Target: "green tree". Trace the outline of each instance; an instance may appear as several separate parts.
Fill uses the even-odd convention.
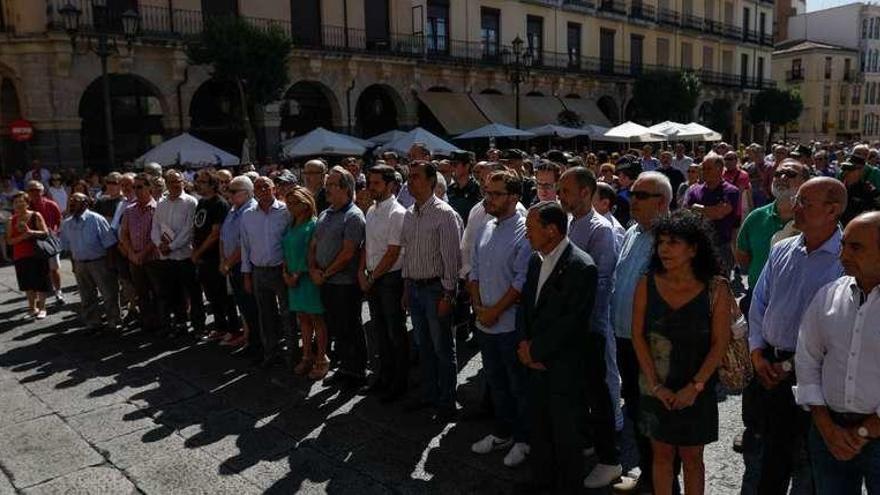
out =
[[[711,101],[707,110],[703,124],[712,129],[726,136],[731,130],[733,117],[731,100],[716,98]]]
[[[645,73],[636,80],[633,91],[633,100],[632,104],[637,110],[637,118],[645,123],[655,123],[667,120],[682,121],[690,121],[702,88],[702,84],[698,76],[692,72],[675,72],[659,71]]]
[[[571,110],[563,110],[558,114],[557,119],[559,125],[567,127],[575,128],[579,128],[583,126],[583,121],[579,115],[575,112]]]
[[[237,89],[241,110],[241,125],[249,144],[251,157],[256,157],[256,139],[251,117],[257,105],[264,105],[280,98],[282,90],[289,84],[288,67],[287,62],[291,47],[290,38],[277,26],[259,28],[237,16],[211,18],[201,36],[186,45],[186,53],[190,64],[211,66],[212,77],[219,81],[232,83]]]
[[[761,91],[755,95],[748,110],[750,121],[754,123],[770,123],[768,142],[772,142],[774,130],[779,126],[783,126],[798,119],[803,109],[803,102],[799,93],[795,91],[772,88]]]

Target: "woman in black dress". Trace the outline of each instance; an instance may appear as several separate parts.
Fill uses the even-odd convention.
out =
[[[652,440],[653,460],[653,486],[657,495],[672,494],[674,460],[677,453],[683,464],[685,494],[703,495],[705,478],[703,452],[704,445],[718,440],[718,411],[715,390],[717,369],[726,351],[730,336],[730,293],[726,280],[719,276],[721,272],[710,226],[701,215],[685,210],[659,220],[654,229],[655,247],[650,270],[637,286],[634,304],[632,341],[641,369],[640,383],[641,395],[638,428]]]

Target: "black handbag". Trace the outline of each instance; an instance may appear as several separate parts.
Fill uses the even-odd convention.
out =
[[[38,237],[34,239],[34,249],[36,257],[43,259],[49,259],[61,253],[61,243],[59,238],[51,233],[46,234],[48,235]],[[31,219],[32,220],[36,217],[32,214]]]

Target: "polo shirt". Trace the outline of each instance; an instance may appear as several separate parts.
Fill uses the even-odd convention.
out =
[[[714,206],[724,202],[729,203],[733,209],[728,215],[720,219],[710,221],[714,228],[719,248],[723,249],[732,239],[733,231],[739,221],[737,211],[740,199],[739,189],[727,182],[722,180],[719,186],[710,190],[705,183],[696,185],[690,188],[687,193],[685,202],[688,207],[698,204],[705,206]]]
[[[314,231],[315,247],[315,259],[319,267],[325,269],[333,263],[343,246],[345,240],[353,241],[356,247],[360,247],[364,241],[365,229],[365,219],[363,213],[352,201],[337,210],[330,206],[319,215]],[[334,285],[357,284],[357,269],[359,261],[358,256],[353,256],[346,267],[328,278],[327,283]]]
[[[749,254],[751,258],[748,268],[748,287],[754,287],[767,260],[771,246],[771,240],[774,234],[783,228],[787,222],[779,216],[775,201],[767,205],[758,208],[749,213],[742,225],[737,240],[737,249]]]

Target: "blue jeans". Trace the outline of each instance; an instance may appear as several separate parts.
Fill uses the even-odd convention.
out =
[[[849,461],[840,461],[833,457],[817,428],[813,425],[810,430],[809,437],[809,446],[816,490],[817,495],[861,495],[863,481],[869,495],[880,494],[880,441],[874,440],[866,444],[858,455]]]
[[[508,438],[512,434],[516,442],[528,442],[526,426],[527,422],[525,392],[526,368],[519,363],[516,353],[518,344],[522,337],[517,331],[498,334],[488,334],[479,329],[475,331],[482,357],[482,364],[485,371],[496,419],[496,423],[493,434],[501,438]]]
[[[455,343],[452,327],[452,313],[441,318],[437,312],[437,304],[442,294],[442,287],[439,280],[424,285],[408,284],[409,308],[414,331],[417,336],[423,399],[440,409],[454,409],[457,377],[457,363]]]

